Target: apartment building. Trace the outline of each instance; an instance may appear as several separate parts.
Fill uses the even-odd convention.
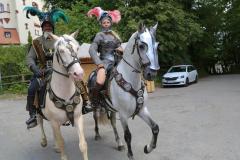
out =
[[[34,38],[42,34],[42,31],[40,25],[39,19],[35,16],[30,16],[30,20],[26,18],[26,11],[23,11],[24,7],[27,6],[33,6],[41,10],[43,6],[44,2],[43,0],[0,0],[0,45],[23,44],[27,44],[28,42],[28,38],[29,32],[33,38]]]

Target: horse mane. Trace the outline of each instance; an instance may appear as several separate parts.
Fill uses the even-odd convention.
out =
[[[60,38],[56,41],[54,46],[56,50],[60,45],[62,45],[66,46],[70,40],[75,46],[79,46],[79,44],[72,36],[65,34],[63,36],[59,37]]]
[[[133,46],[135,42],[135,37],[137,36],[138,32],[136,32],[132,34],[128,41],[124,50],[124,52],[123,56],[128,54],[125,53],[129,53],[129,55],[132,51]]]

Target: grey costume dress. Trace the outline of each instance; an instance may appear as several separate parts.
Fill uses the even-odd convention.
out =
[[[93,60],[96,65],[103,64],[106,70],[109,71],[116,62],[115,55],[115,49],[121,46],[121,41],[110,31],[108,32],[101,32],[97,33],[90,47],[89,52],[89,53]],[[99,57],[98,55],[99,52]]]

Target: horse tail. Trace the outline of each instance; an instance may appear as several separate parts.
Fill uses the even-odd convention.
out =
[[[105,111],[100,111],[98,119],[99,124],[104,125],[109,125],[110,123],[107,112]]]

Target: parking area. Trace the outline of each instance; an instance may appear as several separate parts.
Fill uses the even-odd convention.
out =
[[[151,139],[151,131],[145,123],[137,117],[133,120],[129,119],[129,127],[132,133],[132,145],[134,155],[136,160],[240,160],[240,125],[238,125],[240,118],[240,75],[222,75],[220,76],[212,76],[200,79],[198,83],[185,87],[156,88],[155,92],[149,94],[148,106],[154,120],[159,124],[160,130],[157,149],[148,155],[143,152],[144,145],[148,143]],[[58,160],[60,156],[53,151],[53,136],[49,124],[45,123],[46,132],[48,139],[48,145],[45,149],[40,146],[40,130],[38,127],[28,131],[24,123],[28,116],[25,110],[26,99],[6,99],[0,101],[0,160]],[[85,134],[88,144],[89,160],[127,160],[126,151],[120,152],[116,150],[116,144],[114,139],[114,135],[110,126],[101,126],[100,131],[102,138],[99,142],[94,140],[94,122],[92,118],[92,114],[84,115],[85,121]],[[70,160],[77,160],[82,159],[81,154],[78,148],[78,138],[74,127],[63,127],[62,129],[65,140],[66,151]],[[124,141],[121,127],[118,120],[117,125],[123,142]]]

